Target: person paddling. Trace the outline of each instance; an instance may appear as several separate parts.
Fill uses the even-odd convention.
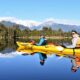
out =
[[[44,35],[40,35],[40,37],[39,41],[36,45],[38,46],[42,46],[47,44],[47,40]],[[47,55],[39,52],[40,64],[43,65],[44,65],[45,60],[47,57]]]
[[[40,37],[39,42],[35,45],[39,46],[48,44],[47,43],[47,40],[44,35],[40,35]]]
[[[76,32],[78,31],[73,30],[71,31],[72,37],[72,44],[70,45],[62,45],[63,47],[68,48],[80,48],[80,38],[78,33]]]
[[[80,47],[80,38],[77,32],[78,31],[72,30],[71,35],[72,33],[72,45],[66,46],[68,48],[73,48]]]
[[[72,33],[72,44],[65,47],[68,48],[72,48],[73,50],[73,57],[75,57],[71,59],[72,65],[71,70],[72,72],[76,72],[77,70],[80,66],[80,57],[76,57],[75,54],[75,48],[80,48],[80,38],[78,33],[76,32],[78,31],[72,30],[71,35]]]

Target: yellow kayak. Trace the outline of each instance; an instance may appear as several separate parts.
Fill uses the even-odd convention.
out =
[[[34,52],[40,52],[46,54],[51,54],[64,55],[71,55],[71,56],[75,55],[76,56],[80,56],[80,48],[75,49],[65,48],[61,47],[63,46],[50,45],[40,46],[32,45],[31,43],[17,42],[16,42],[19,47],[17,50],[18,51],[27,52],[31,52],[29,53]]]

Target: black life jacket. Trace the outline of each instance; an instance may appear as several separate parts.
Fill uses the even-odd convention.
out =
[[[44,40],[42,44],[40,45],[46,45],[47,43],[47,39],[44,38]]]

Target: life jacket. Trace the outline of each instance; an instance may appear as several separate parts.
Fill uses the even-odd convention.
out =
[[[76,64],[79,68],[80,66],[80,57],[76,57],[75,62],[76,60]]]
[[[76,44],[76,47],[80,47],[80,37],[79,37]]]
[[[47,39],[44,39],[43,43],[40,45],[46,45],[47,43]]]

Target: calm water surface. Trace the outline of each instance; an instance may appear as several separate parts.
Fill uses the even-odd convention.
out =
[[[21,55],[21,53],[17,52],[16,51],[16,46],[10,43],[8,44],[1,44],[0,49],[0,80],[80,80],[80,69],[78,69],[78,71],[74,73],[74,72],[71,71],[71,65],[72,67],[71,59],[69,58],[62,57],[64,58],[56,57],[55,55],[49,56],[48,57],[46,60],[44,65],[43,66],[41,65],[40,64],[39,54],[29,55],[23,56],[25,55]],[[12,45],[14,46],[11,46]]]

